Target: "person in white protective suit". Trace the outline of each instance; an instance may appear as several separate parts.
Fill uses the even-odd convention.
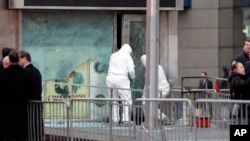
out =
[[[132,53],[132,49],[129,44],[124,44],[119,50],[111,55],[109,65],[108,74],[106,78],[106,83],[108,87],[113,88],[113,98],[117,98],[126,99],[128,102],[122,104],[131,105],[132,105],[131,92],[130,87],[130,83],[135,77],[134,62],[130,54]],[[119,121],[119,109],[118,102],[114,102],[113,108],[112,112],[113,112],[112,118],[113,122],[118,123]],[[129,114],[129,106],[123,106],[122,111],[123,111],[122,116],[122,122],[125,123],[130,121]],[[121,89],[118,88],[123,88]]]
[[[161,65],[158,65],[158,89],[159,91],[158,96],[159,98],[163,98],[167,96],[168,95],[170,91],[170,87],[169,83],[166,78],[164,71]],[[169,118],[163,113],[161,113],[159,107],[158,110],[158,119],[161,119],[161,115],[164,123],[162,124],[169,124],[170,122]],[[142,55],[141,58],[141,62],[145,68],[146,66],[146,55]],[[145,98],[145,92],[144,90],[142,97],[143,98]],[[144,85],[144,89],[145,91],[145,87]],[[142,103],[145,104],[145,102]]]

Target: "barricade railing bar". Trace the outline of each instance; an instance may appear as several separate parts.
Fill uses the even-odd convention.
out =
[[[79,87],[83,88],[87,90],[100,90],[97,92],[101,92],[107,96],[105,97],[109,97],[108,94],[109,94],[109,90],[128,90],[132,92],[136,92],[143,93],[144,90],[140,89],[136,89],[120,88],[112,88],[105,86],[96,86],[92,85],[78,84],[69,83],[59,82],[49,81],[45,81],[43,85],[44,88],[43,97],[46,98],[47,101],[47,98],[52,98],[50,99],[57,98],[62,98],[66,99],[75,98],[89,98],[80,95],[73,92],[72,92],[73,90],[68,89],[71,87]],[[59,89],[56,95],[49,94],[51,93],[50,89],[53,88],[55,90],[57,90],[58,87],[62,87],[59,92]],[[67,89],[68,94],[60,93],[60,91],[65,91],[65,89]],[[66,86],[67,88],[65,88]],[[48,89],[50,90],[47,90]]]
[[[76,127],[73,126],[71,131],[73,136],[77,136],[77,135],[73,133],[78,130],[80,128],[84,128],[86,129],[81,129],[87,132],[91,132],[91,134],[85,136],[86,139],[104,140],[112,141],[114,135],[119,136],[125,136],[129,138],[135,138],[135,125],[133,124],[127,125],[116,123],[113,120],[113,112],[111,112],[114,106],[120,107],[123,106],[128,106],[131,112],[132,106],[133,105],[126,104],[129,102],[125,99],[115,98],[84,98],[86,99],[78,98],[73,98],[71,101],[71,107],[73,107],[71,120],[72,119],[71,123],[78,122],[82,122]],[[93,112],[97,111],[99,109],[97,108],[93,108],[94,104],[99,104],[107,107],[102,109],[99,114],[100,117],[103,117],[103,119],[98,119],[98,118],[90,120],[87,119],[89,118],[81,117],[77,117],[76,118],[75,113],[79,113],[79,109],[75,108],[74,107],[89,106],[89,109]],[[105,139],[104,136],[108,134],[108,138]],[[126,102],[121,104],[120,105],[119,101]],[[99,137],[95,135],[99,133]],[[129,117],[131,117],[130,113],[129,112]]]
[[[228,85],[229,87],[228,82],[229,81],[225,78],[210,76],[206,76],[207,79],[211,79],[212,83],[213,82],[213,88],[207,88],[208,84],[207,86],[208,81],[205,81],[205,88],[203,89],[199,89],[200,90],[204,90],[206,92],[211,92],[209,91],[214,90],[219,91],[217,90],[219,89],[220,92],[223,92],[224,88],[227,92],[229,88]],[[182,77],[181,79],[181,83],[182,97],[185,93],[189,93],[190,88],[191,89],[195,90],[193,89],[198,89],[199,82],[203,77],[199,76],[185,76],[187,77]],[[188,79],[190,84],[190,81],[194,81],[198,84],[195,86],[186,86],[186,83]],[[214,86],[218,86],[219,87],[223,85],[219,85],[223,83],[220,82],[227,82],[224,85],[226,84],[226,86],[221,87],[223,88],[216,88]],[[188,91],[185,91],[186,90]]]
[[[212,99],[231,99],[230,96],[230,90],[228,89],[222,89],[218,91],[217,91],[213,89],[206,89],[208,90],[202,89],[192,89],[188,90],[184,89],[183,90],[179,89],[171,89],[169,98],[186,98],[192,100],[190,101],[195,101],[197,99],[207,98]]]
[[[132,105],[126,104],[127,100],[118,98],[74,98],[70,100],[57,99],[54,101],[30,101],[28,106],[29,136],[29,141],[49,140],[53,141],[62,140],[72,141],[77,139],[81,139],[109,141],[125,138],[127,140],[135,139],[135,124],[129,124],[125,125],[121,124],[114,124],[112,117],[112,108],[114,106],[128,106],[131,112]],[[90,118],[89,112],[97,112],[98,112],[101,119],[95,118]],[[87,106],[90,111],[82,111],[82,108]],[[99,109],[93,105],[98,105],[105,108]],[[120,104],[119,105],[118,101],[125,101],[126,103]],[[131,117],[131,115],[128,116]]]
[[[249,125],[249,113],[248,109],[250,102],[250,100],[241,100],[219,99],[198,99],[195,101],[195,105],[197,112],[199,108],[199,113],[196,113],[196,116],[197,128],[205,127],[207,132],[205,133],[201,131],[203,130],[197,130],[197,140],[204,140],[211,141],[215,140],[220,141],[225,141],[223,140],[229,141],[230,139],[230,125]],[[236,105],[238,108],[234,109]]]
[[[172,88],[170,94],[165,98],[153,98],[136,99],[133,102],[134,105],[127,104],[129,100],[118,98],[112,98],[112,91],[119,88],[114,88],[94,86],[66,83],[71,86],[87,87],[90,93],[102,93],[106,97],[98,98],[90,96],[86,97],[82,97],[71,93],[67,96],[60,96],[43,95],[43,101],[38,102],[36,101],[31,101],[29,105],[29,111],[28,115],[29,125],[29,141],[38,140],[52,140],[50,141],[65,140],[69,141],[78,140],[96,140],[100,141],[133,140],[133,141],[146,138],[152,138],[160,141],[171,140],[179,141],[186,140],[211,140],[206,138],[206,136],[202,137],[204,132],[213,133],[213,130],[223,134],[220,136],[216,134],[216,139],[221,140],[222,136],[225,140],[229,140],[228,133],[226,133],[230,124],[238,124],[242,122],[241,118],[245,117],[244,114],[249,114],[245,107],[249,104],[245,101],[238,101],[230,100],[230,91],[227,89],[223,89],[216,91],[213,89],[188,89],[182,88],[178,89]],[[129,114],[132,124],[128,125],[112,122],[113,117],[111,112],[114,106],[119,107],[127,106],[131,112]],[[152,106],[151,109],[155,109],[154,113],[157,115],[153,120],[154,126],[151,126],[148,122],[151,117],[145,116],[145,104]],[[239,111],[243,116],[233,116],[231,115],[233,107],[238,103]],[[122,89],[125,90],[136,91],[140,93],[144,91],[140,89]],[[63,84],[58,82],[50,82],[45,85]],[[36,118],[36,115],[41,117],[41,111],[44,119]],[[43,129],[39,125],[41,124],[45,125]],[[44,137],[40,139],[40,135],[44,135]],[[37,127],[38,129],[31,131],[31,130]],[[122,119],[121,112],[123,111],[119,111]],[[99,92],[95,90],[99,88]],[[111,92],[110,96],[107,92]],[[247,118],[244,122],[248,122]],[[222,132],[221,129],[226,130]]]
[[[70,129],[69,122],[69,112],[70,108],[66,101],[37,101],[33,100],[29,102],[28,107],[28,141],[34,141],[53,140],[63,140],[61,139],[69,140],[70,136],[71,136],[69,130]]]
[[[195,117],[193,106],[191,101],[187,99],[175,98],[166,99],[156,98],[139,98],[141,99],[136,99],[136,101],[140,101],[145,104],[149,104],[150,106],[155,105],[157,105],[155,111],[156,111],[156,115],[152,117],[148,116],[147,111],[149,110],[143,105],[142,107],[145,115],[145,121],[140,129],[136,132],[138,132],[137,140],[143,140],[144,138],[145,137],[152,138],[152,140],[159,140],[163,141],[168,140],[177,140],[175,141],[182,140],[191,140],[189,141],[195,140],[196,136],[195,125],[196,123],[191,124],[188,122],[193,121],[194,121]],[[186,115],[185,116],[179,119],[174,121],[168,114],[164,113],[166,107],[162,106],[162,102],[167,103],[174,103],[169,105],[174,105],[174,109],[177,109],[176,105],[182,105],[185,107],[182,112]],[[164,115],[162,113],[166,114],[167,118],[170,121],[166,121],[166,118],[163,118]],[[150,122],[154,122],[151,125]],[[137,108],[139,107],[135,107],[133,108]],[[183,132],[180,134],[178,133]]]
[[[168,140],[183,141],[181,140],[197,141],[201,140],[211,141],[215,140],[220,141],[229,141],[229,129],[230,125],[250,124],[248,107],[250,104],[250,100],[211,99],[197,99],[193,101],[189,99],[175,98],[168,98],[164,99],[160,98],[142,98],[134,100],[143,103],[143,105],[133,105],[133,106],[122,103],[118,103],[118,101],[126,101],[128,100],[117,98],[74,98],[70,100],[46,101],[30,101],[28,108],[28,121],[29,137],[28,141],[43,141],[47,140],[54,141],[63,140],[68,141],[81,140],[115,141],[119,140],[130,141],[142,140],[146,138],[162,141]],[[112,107],[115,104],[119,104],[115,106],[129,106],[131,111],[130,115],[132,123],[131,125],[114,125],[112,121]],[[145,109],[144,104],[155,105],[156,116],[152,117],[145,116]],[[88,112],[100,113],[94,118],[90,118]],[[90,111],[82,112],[81,109],[85,106],[89,106]],[[93,105],[100,105],[107,108],[99,109]],[[181,110],[181,117],[177,117],[178,110]],[[147,123],[153,118],[154,125]],[[169,110],[165,104],[168,104],[172,106]],[[174,112],[173,116],[167,112],[169,111]],[[238,108],[235,115],[235,104]],[[167,118],[162,117],[164,113]],[[180,105],[182,108],[178,109]],[[107,119],[99,117],[106,117]]]

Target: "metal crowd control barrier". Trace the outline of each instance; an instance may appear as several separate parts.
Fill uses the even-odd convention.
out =
[[[186,99],[182,99],[172,98],[168,99],[152,98],[149,98],[145,99],[136,99],[136,101],[140,101],[146,104],[153,105],[157,105],[160,107],[156,107],[155,111],[150,111],[152,112],[156,112],[155,116],[151,117],[145,116],[145,122],[141,124],[141,128],[137,128],[137,141],[142,140],[146,141],[153,140],[160,141],[173,140],[178,141],[189,140],[191,141],[196,140],[196,135],[195,126],[196,122],[193,122],[195,118],[193,106],[190,100]],[[165,109],[159,105],[161,103],[181,103],[185,104],[187,108],[185,110],[186,116],[179,120],[174,122],[170,122],[173,121],[163,116],[161,108]],[[144,106],[140,108],[144,109],[146,116],[148,111],[148,109],[147,108],[146,110]],[[134,107],[134,111],[139,109],[138,108],[140,107]],[[168,118],[168,115],[164,115],[167,116]]]
[[[112,118],[105,120],[92,119],[84,115],[90,115],[82,112],[81,108],[89,105],[89,110],[94,104],[107,105],[107,109],[105,110],[96,109],[100,115],[108,113],[109,117],[112,117],[112,112],[109,112],[114,104],[114,101],[126,100],[119,99],[93,98],[95,99],[74,98],[70,100],[60,99],[56,99],[53,101],[31,101],[28,108],[29,132],[29,141],[62,141],[90,140],[107,141],[118,141],[154,140],[161,141],[170,140],[181,141],[186,140],[193,141],[211,141],[209,140],[225,141],[229,141],[229,126],[233,124],[235,125],[242,124],[250,124],[248,107],[250,104],[250,100],[239,100],[217,99],[196,99],[193,107],[193,102],[187,99],[173,98],[163,99],[159,98],[137,99],[135,100],[150,105],[155,105],[155,111],[150,111],[157,113],[152,117],[147,116],[147,110],[142,106],[135,105],[130,109],[136,113],[130,115],[133,122],[131,125],[121,125],[113,124]],[[164,112],[166,107],[161,104],[167,103],[173,106],[174,111],[178,102],[181,105],[187,105],[182,109],[181,113],[184,113],[181,118],[177,119],[176,115],[173,117]],[[201,110],[198,116],[195,110],[196,107],[200,107]],[[141,110],[142,112],[138,114],[135,110]],[[233,108],[238,106],[238,111]],[[128,105],[118,105],[121,106],[130,106]],[[144,112],[146,115],[143,119]]]
[[[207,86],[203,89],[197,89],[199,82],[200,79],[203,77],[200,76],[191,76],[187,77],[182,77],[181,82],[181,88],[180,86],[181,94],[181,98],[185,98],[189,99],[194,102],[196,99],[200,99],[204,98],[209,99],[230,99],[230,93],[228,89],[222,89],[218,91],[218,89],[208,89]],[[218,77],[213,77],[207,76],[207,78],[212,80],[213,82],[214,80],[214,85],[218,85],[218,82],[221,81],[227,81],[227,79]],[[185,105],[179,105],[177,111],[178,118],[185,116],[185,113],[181,113],[180,111],[183,111],[182,108],[185,108]],[[185,80],[189,80],[188,83],[188,84],[193,80],[198,80],[198,81],[194,82],[198,85],[195,87],[189,87],[185,86],[186,84],[184,83],[188,81]],[[201,109],[198,104],[195,108],[196,114],[196,115],[200,115]],[[207,109],[209,109],[212,116],[212,111],[213,111],[207,103],[206,108]],[[208,82],[206,81],[205,81],[206,83]]]
[[[29,141],[58,141],[63,140],[67,141],[84,140],[116,141],[131,141],[140,140],[143,138],[148,137],[147,131],[159,140],[172,139],[178,140],[189,139],[195,140],[195,130],[193,126],[190,126],[189,121],[192,121],[194,112],[190,101],[185,99],[139,99],[135,101],[147,101],[151,103],[159,104],[160,117],[157,119],[155,128],[144,128],[147,123],[148,118],[146,117],[142,120],[140,125],[136,123],[138,117],[135,113],[130,115],[132,121],[130,125],[122,124],[118,125],[113,123],[111,118],[104,120],[91,119],[84,115],[90,115],[81,111],[82,107],[89,106],[89,109],[96,110],[99,110],[90,108],[95,104],[107,105],[107,109],[99,111],[100,115],[103,114],[109,113],[109,117],[112,117],[112,112],[109,112],[114,105],[114,101],[127,101],[123,99],[92,98],[74,98],[72,99],[56,99],[49,101],[31,101],[28,108],[29,134]],[[179,102],[184,103],[187,107],[186,112],[188,116],[174,122],[163,116],[164,107],[160,103],[174,103]],[[134,105],[133,110],[134,111],[140,107],[143,112],[142,106]],[[129,106],[129,105],[119,105],[120,106]],[[133,108],[130,106],[130,111]],[[178,134],[182,132],[181,136]],[[156,110],[157,112],[158,106]]]
[[[248,120],[250,115],[249,112],[246,107],[248,107],[250,103],[250,100],[239,100],[217,99],[198,99],[194,102],[196,106],[200,106],[202,110],[200,116],[196,116],[196,125],[198,129],[197,130],[197,140],[208,141],[229,141],[230,139],[230,125],[237,125],[242,124],[249,125],[250,121]],[[213,114],[215,115],[211,116],[210,110],[206,108],[207,103],[209,105],[212,110],[213,108]],[[236,104],[239,108],[234,110],[234,108]],[[237,115],[234,115],[235,110],[238,112]]]
[[[123,104],[119,104],[119,101],[123,101],[127,103],[128,101],[124,99],[116,98],[95,98],[93,99],[89,98],[81,99],[77,98],[73,98],[71,101],[72,112],[71,121],[71,131],[72,139],[74,138],[92,140],[110,141],[125,140],[134,140],[135,138],[135,123],[134,125],[131,121],[130,125],[129,123],[125,124],[126,123],[119,124],[113,122],[112,116],[113,112],[108,112],[112,110],[113,106],[128,106],[131,112],[132,106],[133,105]],[[77,107],[89,106],[92,111],[97,110],[99,109],[93,109],[93,104],[100,104],[107,105],[107,107],[104,111],[100,111],[99,110],[100,114],[104,114],[109,113],[109,116],[106,122],[97,120],[91,120],[87,118],[89,117],[80,116],[82,117],[76,116],[75,117],[75,113],[79,113],[80,108],[74,108]],[[87,115],[88,114],[83,113],[83,115]],[[129,112],[129,117],[132,117],[131,116]]]
[[[132,105],[124,104],[119,104],[118,101],[126,101],[128,100],[115,98],[79,98],[65,99],[59,98],[61,99],[49,99],[52,101],[30,101],[28,108],[28,117],[29,137],[28,141],[64,141],[87,140],[110,141],[119,141],[117,140],[126,141],[135,140],[136,136],[135,130],[136,130],[135,124],[131,123],[116,124],[112,122],[112,112],[110,112],[113,106],[128,106],[131,112]],[[98,111],[99,115],[108,115],[107,119],[93,119],[89,117],[89,112],[94,112]],[[105,110],[96,108],[95,104],[106,106]],[[88,107],[89,111],[85,111],[81,110],[85,107]],[[131,117],[130,112],[128,117]]]
[[[70,105],[65,100],[61,99],[57,99],[56,101],[30,101],[28,105],[28,141],[42,141],[47,140],[45,141],[65,140],[69,140],[71,135],[70,134],[70,125],[69,121]]]
[[[52,141],[66,140],[64,141],[87,140],[114,141],[141,140],[155,139],[160,141],[171,140],[196,140],[197,136],[196,131],[196,123],[199,123],[195,117],[202,116],[206,113],[205,117],[210,114],[211,119],[216,119],[219,112],[226,120],[228,116],[225,111],[228,111],[227,106],[223,105],[218,108],[218,104],[206,102],[204,107],[202,102],[196,103],[195,100],[199,100],[201,98],[208,98],[205,100],[216,99],[224,100],[226,97],[222,94],[229,95],[229,91],[225,91],[217,92],[213,90],[202,90],[192,89],[188,90],[182,89],[171,89],[170,95],[166,98],[146,99],[137,99],[134,101],[134,105],[123,104],[118,101],[126,101],[125,99],[115,98],[98,98],[98,95],[89,98],[85,97],[87,93],[84,93],[85,96],[81,96],[72,94],[68,96],[54,96],[44,97],[43,102],[32,101],[29,106],[29,141],[34,141],[34,137],[37,141],[41,140]],[[112,119],[112,110],[113,106],[123,107],[127,105],[132,112],[128,114],[131,119],[131,124],[113,124]],[[158,117],[150,121],[147,115],[145,117],[142,102],[155,106],[155,111],[150,111],[157,113]],[[83,85],[78,85],[76,86],[86,87],[87,92],[96,93],[103,93],[107,95],[109,88],[112,94],[112,88],[104,87],[87,86]],[[39,124],[43,123],[44,125],[44,131]],[[43,120],[40,119],[41,113],[43,113]],[[40,134],[45,136],[40,139]],[[237,117],[234,120],[239,121]],[[138,90],[142,94],[142,90]],[[54,85],[58,83],[51,83]],[[191,105],[195,103],[196,106]],[[73,86],[71,83],[69,86]],[[134,89],[128,89],[132,91]],[[201,109],[200,111],[196,109]]]
[[[231,99],[230,94],[230,90],[228,89],[220,89],[217,93],[217,99]]]
[[[202,89],[192,89],[188,90],[184,89],[183,90],[179,89],[172,89],[171,92],[171,97],[174,98],[184,98],[188,99],[193,103],[194,103],[196,99],[205,98],[209,99],[214,98],[215,98],[217,94],[215,90],[211,89],[206,89],[208,90]],[[178,103],[175,103],[175,107],[176,107],[174,111],[172,111],[171,116],[172,118],[174,114],[175,116],[176,114],[176,119],[172,119],[175,120],[177,120],[181,118],[186,116],[185,109],[187,108],[185,104],[176,102]],[[196,114],[199,114],[199,107],[196,107]],[[172,106],[173,108],[173,105]]]
[[[224,88],[219,88],[219,90],[216,88],[214,86],[219,86],[221,82],[222,85],[222,82],[226,82],[226,84],[228,84],[228,80],[224,78],[218,77],[207,76],[206,78],[211,80],[213,82],[213,88],[207,88],[207,83],[209,81],[205,81],[205,85],[206,87],[203,89],[197,89],[199,84],[199,80],[200,81],[202,77],[200,76],[189,76],[187,77],[182,77],[181,82],[181,84],[182,96],[183,98],[185,93],[189,93],[190,90],[197,91],[199,91],[204,90],[202,91],[210,93],[213,89],[216,93],[218,90],[218,94],[222,94],[220,95],[223,96],[223,94],[229,94],[229,90],[228,88],[230,87],[225,88],[225,86],[222,87]],[[185,86],[185,84],[186,80],[190,80],[188,82],[190,83],[191,81],[195,81],[194,83],[198,84],[194,87],[195,86]],[[212,98],[214,97],[209,97]]]

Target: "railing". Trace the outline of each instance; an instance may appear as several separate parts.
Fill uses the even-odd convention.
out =
[[[155,126],[153,127],[146,126],[147,124],[148,118],[144,116],[145,120],[139,119],[137,115],[136,116],[138,110],[142,111],[142,117],[143,115],[144,107],[136,105],[135,106],[124,104],[119,104],[118,101],[127,101],[123,99],[94,98],[96,99],[86,98],[74,98],[70,100],[56,99],[56,101],[31,101],[28,108],[29,114],[28,113],[29,127],[29,141],[38,140],[48,140],[52,141],[63,140],[71,141],[79,139],[92,140],[110,141],[123,140],[136,140],[141,139],[145,137],[144,135],[153,137],[154,139],[158,139],[175,138],[179,136],[177,134],[170,136],[166,136],[163,134],[171,132],[166,132],[173,127],[176,131],[181,130],[185,131],[184,135],[178,140],[181,140],[187,137],[190,139],[192,137],[193,139],[195,133],[193,127],[186,127],[187,123],[187,119],[195,119],[190,113],[194,113],[190,100],[180,99],[138,99],[135,101],[140,102],[147,101],[148,103],[159,105],[159,109],[157,108],[158,115],[155,121]],[[84,107],[87,106],[94,111],[99,109],[90,108],[95,104],[107,105],[106,110],[101,110],[99,115],[109,113],[109,117],[113,117],[111,111],[113,106],[129,106],[130,111],[132,111],[135,113],[129,115],[132,121],[134,121],[129,124],[114,124],[111,118],[107,120],[95,120],[85,116],[86,115],[90,115],[80,110]],[[175,121],[170,118],[167,118],[167,116],[163,117],[163,112],[165,108],[161,106],[161,104],[168,103],[174,103],[176,102],[183,103],[188,107],[186,112],[191,117],[184,120]],[[138,120],[142,120],[140,124],[136,124]],[[150,134],[146,133],[148,130]],[[42,123],[44,124],[44,129],[43,127]],[[83,112],[80,114],[78,113]]]
[[[178,98],[165,99],[155,98],[157,99],[151,98],[147,98],[149,99],[138,99],[135,101],[141,101],[146,104],[153,105],[157,105],[155,111],[156,111],[156,115],[154,117],[150,117],[146,116],[144,124],[140,125],[143,126],[137,130],[138,136],[137,135],[137,140],[157,140],[161,141],[170,140],[180,141],[184,140],[188,140],[192,141],[195,140],[196,135],[195,134],[195,128],[189,124],[188,123],[189,120],[194,120],[195,118],[193,106],[190,100],[186,99],[176,99]],[[174,105],[173,109],[175,109],[177,104],[174,103],[180,103],[187,106],[187,108],[183,111],[185,112],[187,116],[185,118],[174,121],[173,119],[168,117],[163,111],[165,111],[165,107],[164,107],[160,105],[165,103],[169,103],[170,105]],[[143,105],[143,110],[146,115],[147,115],[147,110]],[[147,119],[150,119],[153,118],[153,124],[150,124],[149,120]],[[138,109],[138,107],[134,107],[134,111]]]
[[[238,125],[243,124],[248,125],[250,124],[249,117],[249,112],[247,108],[250,104],[250,100],[239,100],[219,99],[197,99],[195,102],[195,107],[199,106],[201,110],[200,116],[196,116],[196,122],[197,128],[206,128],[205,130],[201,129],[202,130],[197,130],[197,140],[218,141],[229,141],[230,139],[230,125]],[[234,108],[236,104],[240,108],[238,109],[234,109]]]
[[[133,122],[129,125],[117,124],[113,124],[112,119],[104,120],[96,120],[88,118],[84,112],[80,117],[79,114],[82,107],[96,104],[107,105],[107,110],[99,110],[100,115],[108,113],[111,118],[113,112],[109,112],[115,101],[127,101],[122,99],[105,99],[101,98],[91,99],[76,98],[71,100],[43,101],[31,101],[28,108],[29,130],[29,141],[40,140],[57,141],[61,140],[70,141],[83,139],[86,140],[115,141],[120,140],[126,141],[131,140],[144,140],[148,139],[161,141],[170,140],[180,141],[185,140],[195,141],[204,140],[210,141],[215,140],[220,141],[229,140],[229,129],[230,125],[249,124],[250,122],[248,118],[249,112],[246,107],[250,104],[249,100],[208,99],[197,99],[193,102],[188,99],[169,98],[167,99],[136,99],[136,101],[151,105],[157,105],[155,110],[157,114],[153,117],[145,116],[143,120],[142,118],[147,112],[144,106],[130,106],[130,108],[135,114],[130,115]],[[182,117],[178,119],[176,113],[174,116],[170,116],[165,112],[167,107],[161,106],[161,104],[169,104],[173,106],[173,112],[177,109],[177,105],[185,105],[183,109],[181,109]],[[236,104],[239,108],[238,113],[235,117],[232,112]],[[153,124],[149,124],[148,118],[153,119]],[[141,114],[137,115],[137,110],[141,110]],[[119,104],[119,106],[129,106],[125,104]],[[91,109],[95,111],[99,109]]]
[[[57,140],[69,140],[71,136],[70,131],[70,117],[69,119],[70,111],[70,105],[64,100],[58,100],[54,101],[30,101],[28,105],[28,135],[28,140],[31,141],[35,141],[52,140],[50,141]]]
[[[125,138],[126,140],[135,138],[135,129],[134,124],[126,125],[120,125],[112,123],[112,118],[107,119],[92,119],[88,116],[90,111],[83,111],[82,109],[86,106],[94,111],[99,110],[99,115],[105,115],[109,114],[108,117],[112,117],[112,112],[109,112],[113,106],[129,106],[130,109],[132,109],[131,104],[130,106],[125,104],[122,105],[117,102],[120,101],[127,101],[123,99],[105,98],[93,98],[95,99],[87,98],[74,98],[69,100],[59,99],[55,99],[55,101],[31,101],[28,108],[29,134],[29,141],[49,140],[52,141],[63,140],[72,141],[78,139],[100,140],[105,141],[110,141]],[[93,107],[96,103],[108,107],[101,110]]]
[[[106,98],[112,96],[112,92],[116,89],[105,87],[88,86],[80,85],[88,92],[101,94],[105,97],[98,98],[98,96],[83,93],[84,96],[73,94],[69,94],[68,96],[44,95],[43,101],[31,101],[29,105],[29,111],[28,115],[29,119],[29,141],[49,140],[52,141],[66,140],[64,141],[83,140],[113,141],[157,140],[161,141],[170,140],[188,140],[192,141],[201,140],[210,140],[207,135],[203,135],[208,132],[215,135],[213,139],[224,140],[229,140],[228,131],[229,125],[234,124],[239,124],[245,116],[231,116],[232,107],[237,104],[242,114],[249,113],[244,109],[250,102],[248,101],[237,101],[229,100],[230,94],[228,89],[217,91],[210,89],[172,89],[167,98],[143,99],[135,99],[130,106],[128,99],[114,98]],[[130,110],[129,115],[132,122],[130,124],[116,123],[112,122],[113,118],[113,107],[120,107],[118,108],[126,107]],[[142,94],[144,90],[125,89],[135,91]],[[155,116],[149,118],[149,112],[155,113]],[[150,111],[146,105],[152,106]],[[213,132],[216,131],[223,134],[217,134]],[[119,113],[124,112],[120,109]],[[111,95],[108,95],[110,89]],[[51,83],[54,85],[59,83]],[[221,129],[226,130],[222,132]]]

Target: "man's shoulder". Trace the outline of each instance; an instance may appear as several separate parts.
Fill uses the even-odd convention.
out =
[[[41,77],[41,73],[36,67],[31,64],[27,66],[24,68],[24,69],[28,71],[33,75]]]
[[[41,72],[38,70],[39,69],[34,66],[35,65],[30,64],[26,66],[25,69],[30,70]]]
[[[244,54],[243,53],[243,52],[239,53],[238,54],[234,56],[234,60],[239,61],[240,61],[245,58],[246,58]]]

